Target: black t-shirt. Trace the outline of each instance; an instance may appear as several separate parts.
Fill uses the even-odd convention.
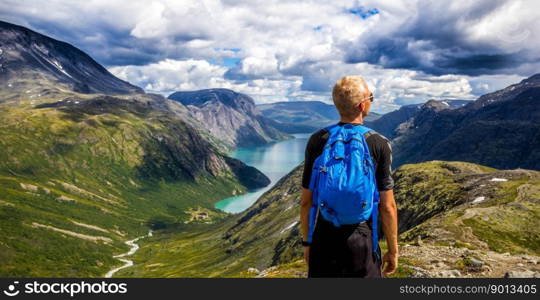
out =
[[[394,182],[391,174],[392,152],[390,144],[387,138],[374,131],[370,131],[365,134],[364,135],[369,148],[370,154],[375,164],[375,171],[377,186],[379,191],[390,190],[394,188]],[[305,154],[305,164],[303,172],[302,187],[308,189],[314,162],[317,157],[322,154],[323,149],[329,136],[328,130],[322,129],[312,134],[306,147]],[[353,125],[362,125],[358,123],[350,123]],[[343,125],[347,123],[339,122],[338,124]]]

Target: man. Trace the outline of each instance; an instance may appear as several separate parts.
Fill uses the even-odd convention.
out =
[[[397,237],[397,212],[393,192],[394,183],[391,174],[391,168],[392,156],[389,141],[383,136],[373,131],[369,131],[364,134],[370,155],[374,163],[376,186],[379,192],[379,215],[382,225],[382,229],[387,241],[388,250],[381,259],[378,244],[373,246],[371,219],[357,224],[348,224],[337,227],[331,222],[320,216],[316,219],[311,244],[308,240],[309,223],[313,192],[310,188],[310,182],[314,161],[322,152],[329,135],[328,130],[322,129],[310,136],[305,153],[305,165],[303,174],[300,217],[305,261],[308,263],[308,277],[380,277],[394,273],[397,267],[398,254]],[[356,127],[363,124],[364,117],[368,115],[373,97],[365,81],[360,76],[347,76],[340,79],[334,86],[332,94],[334,103],[340,115],[339,127],[349,123]]]

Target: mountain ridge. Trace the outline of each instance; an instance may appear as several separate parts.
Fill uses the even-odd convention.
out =
[[[194,91],[179,91],[172,94],[167,98],[178,102],[188,108],[188,112],[191,117],[196,120],[213,135],[226,143],[231,147],[260,145],[292,137],[273,127],[274,122],[262,116],[256,107],[253,99],[247,95],[229,89],[219,88],[214,89],[206,89]]]
[[[66,89],[81,93],[97,93],[114,94],[145,93],[142,89],[117,78],[87,54],[68,43],[56,40],[21,26],[0,21],[0,34],[2,43],[0,55],[0,61],[2,72],[0,76],[0,82],[4,83],[1,89],[6,90],[17,89],[21,91],[31,86],[25,80],[30,80],[33,85],[39,84],[48,89],[58,89],[50,83],[60,84]]]

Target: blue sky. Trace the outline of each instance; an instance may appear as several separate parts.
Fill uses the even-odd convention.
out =
[[[540,40],[539,1],[530,0],[430,1],[426,0],[382,1],[275,1],[247,0],[242,1],[220,0],[144,1],[134,0],[48,1],[47,5],[35,0],[5,0],[0,3],[0,19],[28,27],[39,32],[70,43],[86,52],[116,75],[151,92],[167,95],[175,91],[222,87],[233,89],[251,96],[259,103],[293,100],[318,100],[331,103],[331,89],[336,80],[345,75],[360,75],[365,77],[375,94],[374,110],[381,112],[391,111],[404,104],[425,102],[429,99],[474,99],[480,95],[502,88],[540,71]]]

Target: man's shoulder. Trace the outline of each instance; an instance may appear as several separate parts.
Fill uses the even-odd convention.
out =
[[[375,141],[388,142],[390,140],[383,135],[373,129],[369,131],[363,136],[367,139],[365,140],[370,139]]]
[[[317,141],[323,139],[327,139],[328,137],[328,131],[326,128],[322,128],[312,134],[309,139],[311,141]]]
[[[378,149],[377,151],[385,153],[391,153],[392,149],[390,140],[383,135],[373,130],[366,133],[365,137],[367,144],[374,149]]]

